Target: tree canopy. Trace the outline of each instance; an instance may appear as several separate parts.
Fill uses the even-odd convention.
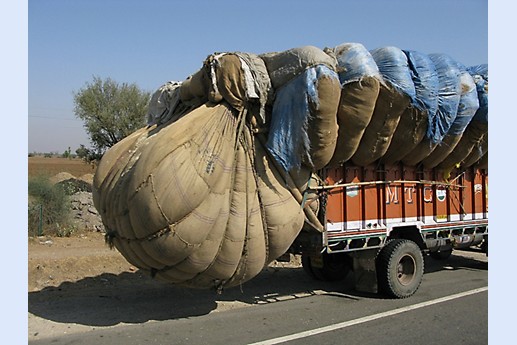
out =
[[[146,124],[146,117],[150,96],[149,92],[141,90],[136,84],[118,83],[110,78],[102,79],[94,76],[92,82],[87,82],[85,86],[78,91],[74,93],[75,115],[83,121],[86,130],[90,137],[91,143],[98,152],[102,153],[107,149],[114,145],[125,137]]]

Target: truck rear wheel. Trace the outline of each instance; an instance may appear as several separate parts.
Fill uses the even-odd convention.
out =
[[[323,253],[322,255],[317,257],[306,255],[302,255],[302,265],[306,273],[314,279],[325,281],[338,281],[344,279],[350,271],[352,266],[350,258],[346,254],[342,253],[333,254]]]
[[[383,293],[391,297],[400,298],[405,298],[414,294],[420,286],[422,280],[424,269],[424,260],[420,249],[417,244],[412,241],[404,239],[395,239],[388,242],[380,251],[377,257],[376,262],[378,288],[379,292]]]

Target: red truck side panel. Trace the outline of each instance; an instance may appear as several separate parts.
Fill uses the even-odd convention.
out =
[[[364,167],[346,166],[328,169],[323,172],[327,186],[323,188],[327,192],[326,219],[326,227],[329,238],[336,236],[367,236],[368,234],[387,233],[395,226],[414,225],[421,229],[439,227],[443,225],[452,225],[469,221],[475,224],[481,223],[486,225],[488,221],[488,176],[484,170],[471,169],[457,175],[435,170],[394,165],[381,167],[372,166]]]

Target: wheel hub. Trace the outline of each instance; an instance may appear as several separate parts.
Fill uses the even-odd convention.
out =
[[[415,275],[416,264],[414,258],[409,255],[404,255],[400,260],[397,266],[397,278],[401,285],[409,285],[413,279]]]

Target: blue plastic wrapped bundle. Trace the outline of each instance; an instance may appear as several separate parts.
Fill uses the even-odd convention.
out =
[[[467,126],[468,125],[479,108],[479,102],[477,92],[477,86],[474,79],[463,65],[459,64],[459,66],[461,73],[460,78],[462,87],[462,91],[456,117],[447,134],[448,135],[457,135],[462,134]]]
[[[433,120],[429,125],[426,138],[421,141],[418,146],[402,159],[403,163],[407,165],[416,165],[426,158],[436,147],[442,140],[452,125],[456,117],[461,95],[461,81],[460,76],[461,72],[457,62],[445,54],[430,54],[429,57],[435,66],[438,77],[439,84],[438,93],[438,109]]]
[[[302,73],[277,90],[272,112],[267,148],[272,155],[286,171],[300,168],[302,163],[314,170],[321,169],[329,162],[335,149],[337,134],[337,123],[336,114],[339,103],[340,91],[339,79],[337,73],[324,65],[319,65],[307,69]]]
[[[382,77],[378,67],[374,59],[368,50],[361,43],[344,43],[334,48],[334,53],[336,57],[338,66],[337,67],[337,71],[339,76],[340,82],[344,85],[348,83],[361,80],[365,77],[376,77],[382,81]]]
[[[472,76],[477,75],[481,76],[484,80],[488,82],[488,64],[479,64],[481,65],[476,65],[468,67],[467,66],[467,70]]]
[[[438,98],[439,106],[437,115],[428,132],[428,136],[432,143],[439,143],[448,131],[456,117],[461,95],[461,81],[460,77],[461,73],[458,63],[447,55],[443,54],[430,54],[429,57],[434,64],[438,75],[439,83],[439,89]]]
[[[421,142],[434,119],[438,108],[438,92],[439,82],[437,73],[434,64],[427,55],[416,51],[410,51],[404,50],[408,63],[416,93],[415,100],[412,107],[407,108],[401,117],[389,147],[382,159],[384,163],[391,164],[399,161],[410,152]]]
[[[338,126],[339,124],[336,150],[328,166],[337,166],[345,162],[351,158],[356,151],[364,132],[372,117],[379,93],[380,87],[380,83],[383,79],[373,58],[368,50],[362,45],[358,43],[344,43],[334,48],[333,53],[335,56],[338,64],[337,69],[340,81],[342,85],[340,102],[337,114]]]
[[[383,47],[372,50],[371,54],[377,65],[380,72],[384,79],[392,83],[395,88],[400,92],[408,96],[413,104],[415,100],[416,96],[415,86],[412,79],[407,57],[402,50],[396,47]]]
[[[478,95],[479,103],[479,108],[475,115],[473,121],[488,122],[488,64],[481,64],[483,65],[472,66],[467,68],[467,70],[473,77],[475,81]]]
[[[456,117],[449,130],[441,142],[426,159],[423,160],[423,165],[427,168],[433,168],[443,161],[454,149],[458,144],[468,124],[469,124],[479,107],[479,103],[477,94],[476,85],[473,78],[466,69],[464,65],[458,64],[458,66],[461,72],[460,76],[461,84],[461,95]]]
[[[438,107],[439,80],[437,71],[434,64],[428,55],[426,54],[415,51],[408,51],[404,51],[408,59],[408,62],[416,92],[416,99],[415,106],[420,109],[426,110],[428,114],[428,118],[429,122],[434,121]]]
[[[478,154],[481,151],[483,155],[484,146],[487,146],[488,124],[488,65],[484,64],[482,65],[468,67],[467,70],[472,76],[475,82],[477,95],[479,106],[472,119],[465,130],[459,142],[451,153],[439,164],[439,168],[447,169],[459,165],[465,167],[472,163],[469,156]]]

